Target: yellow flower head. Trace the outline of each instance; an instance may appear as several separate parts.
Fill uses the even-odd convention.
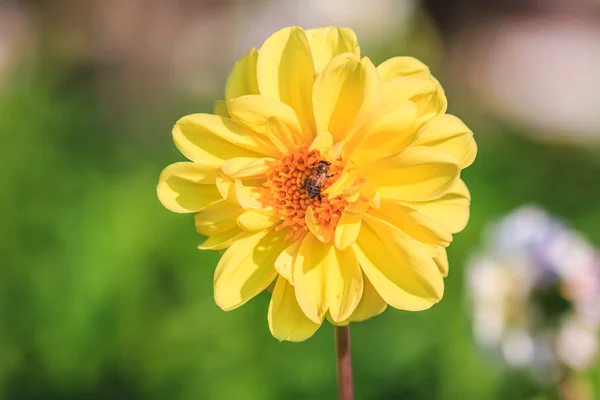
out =
[[[445,248],[452,242],[452,234],[463,230],[469,217],[470,195],[459,174],[473,162],[477,150],[472,133],[457,117],[447,114],[445,93],[426,65],[411,57],[395,57],[375,67],[368,57],[361,58],[355,33],[349,29],[331,27],[306,31],[299,27],[287,27],[270,36],[259,49],[253,49],[236,63],[226,83],[225,100],[216,102],[214,114],[191,114],[178,120],[173,130],[174,143],[189,161],[172,164],[161,173],[157,196],[170,211],[195,214],[196,231],[208,238],[199,248],[225,250],[214,274],[214,298],[222,310],[236,309],[266,289],[273,289],[267,318],[272,334],[280,340],[300,341],[311,337],[326,317],[335,325],[361,321],[382,313],[388,305],[401,310],[426,310],[442,298],[448,267]]]

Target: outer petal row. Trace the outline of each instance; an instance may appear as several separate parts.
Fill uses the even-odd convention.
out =
[[[300,307],[306,316],[315,323],[321,323],[328,310],[335,322],[342,321],[350,317],[358,305],[363,293],[363,281],[361,271],[353,251],[349,249],[341,251],[336,249],[331,243],[325,244],[316,239],[313,234],[307,234],[303,240],[298,250],[293,269],[293,278],[296,297]]]
[[[473,163],[477,152],[477,147],[471,130],[458,118],[449,114],[445,114],[431,120],[428,124],[424,126],[414,144],[416,146],[429,146],[448,153],[454,156],[459,163],[461,169],[465,169]]]
[[[274,230],[265,230],[250,234],[238,239],[225,251],[216,268],[214,278],[214,291],[215,301],[223,310],[232,310],[244,304],[269,286],[277,276],[277,272],[274,267],[275,258],[286,248],[285,234]]]
[[[257,65],[257,76],[259,92],[263,95],[280,101],[292,107],[298,114],[302,120],[307,122],[310,127],[314,126],[313,122],[313,111],[311,96],[315,75],[312,56],[307,37],[303,29],[299,27],[287,27],[270,36],[264,43],[260,49]]]
[[[310,46],[316,70],[319,71],[332,59],[340,54],[351,53],[360,56],[360,50],[356,35],[350,28],[325,27],[327,28],[311,29],[307,30],[306,33]]]
[[[201,165],[188,162],[179,162],[170,165],[163,170],[159,178],[159,182],[157,188],[157,194],[162,204],[171,211],[179,213],[189,213],[199,211],[221,200],[221,196],[215,185],[215,180],[218,173],[218,169],[212,166]]]
[[[458,181],[460,174],[460,168],[455,158],[449,154],[432,148],[419,146],[411,146],[401,153],[395,156],[381,160],[364,167],[362,176],[367,176],[372,184],[378,188],[381,197],[402,201],[428,201],[437,199],[444,195]]]
[[[379,78],[374,65],[367,57],[360,60],[356,54],[346,53],[333,58],[318,75],[312,94],[312,102],[314,108],[317,132],[331,132],[335,143],[341,141],[350,130],[355,120],[361,112],[365,112],[376,105],[380,97],[380,87]]]
[[[221,166],[227,159],[238,157],[253,157],[257,158],[263,155],[276,156],[280,153],[274,146],[258,136],[252,131],[227,118],[209,114],[192,114],[180,119],[173,128],[173,138],[176,145],[183,155],[192,161],[204,165]]]
[[[426,247],[412,239],[406,234],[383,221],[365,214],[363,221],[367,223],[363,228],[356,243],[353,247],[363,271],[383,299],[394,308],[414,311],[426,309],[439,301],[443,295],[444,286],[442,277],[437,266],[432,259],[432,255]]]
[[[416,103],[419,109],[419,118],[417,122],[420,126],[424,124],[434,117],[445,113],[447,109],[447,100],[443,89],[439,83],[431,74],[428,68],[421,62],[411,57],[395,57],[381,64],[377,69],[381,78],[384,101],[393,101],[399,99],[407,99]]]

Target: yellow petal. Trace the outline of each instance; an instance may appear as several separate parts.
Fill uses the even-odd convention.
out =
[[[449,269],[449,265],[447,256],[447,252],[445,248],[441,247],[437,249],[438,253],[438,254],[433,257],[434,262],[435,262],[439,269],[443,277],[447,277],[448,275]]]
[[[204,250],[220,250],[225,249],[229,247],[237,240],[248,234],[237,226],[236,227],[228,231],[217,234],[211,236],[200,245],[198,247],[199,249]]]
[[[420,202],[403,202],[403,203],[443,225],[450,233],[457,233],[463,230],[467,224],[470,214],[470,194],[467,187],[460,178],[455,185],[446,193],[441,197],[435,200]]]
[[[356,164],[363,164],[389,156],[400,152],[413,143],[417,137],[418,130],[414,127],[418,116],[417,106],[412,101],[404,100],[393,102],[388,102],[369,113],[356,125],[348,135],[349,141],[344,148],[344,154]]]
[[[386,221],[409,235],[420,242],[431,245],[447,247],[452,240],[452,235],[445,227],[438,222],[419,212],[414,209],[387,199],[383,199],[380,204],[380,208],[370,210],[369,214]]]
[[[380,83],[375,67],[368,58],[359,59],[357,55],[345,53],[332,59],[319,74],[315,82],[313,93],[313,103],[317,132],[331,132],[335,144],[343,139],[352,127],[355,120],[361,112],[366,112],[378,103],[380,95]]]
[[[294,137],[303,138],[304,141],[308,141],[312,138],[312,134],[307,127],[303,127],[295,110],[290,106],[276,99],[270,97],[259,95],[249,95],[237,98],[231,101],[229,107],[232,119],[260,134],[266,135],[267,122],[270,118],[275,117],[285,124]]]
[[[331,247],[327,259],[327,272],[326,291],[328,307],[329,312],[333,321],[336,322],[347,320],[354,311],[359,303],[363,293],[363,284],[362,273],[357,260],[352,249],[340,250]]]
[[[274,267],[274,261],[285,247],[284,235],[280,232],[272,231],[260,231],[243,237],[235,241],[225,252],[219,262],[215,271],[214,282],[214,295],[216,304],[226,311],[234,309],[242,305],[267,288],[278,274]]]
[[[412,101],[417,105],[419,112],[419,117],[417,120],[417,126],[421,126],[433,118],[446,112],[447,108],[447,100],[444,91],[438,81],[434,77],[425,78],[413,76],[401,76],[382,83],[382,91],[384,101],[396,101],[400,99],[407,99]]]
[[[388,59],[377,67],[377,70],[383,83],[398,77],[405,76],[430,77],[430,70],[425,64],[413,57],[405,56],[401,56]]]
[[[314,121],[311,96],[315,73],[310,48],[304,30],[299,27],[286,27],[270,36],[264,43],[260,50],[260,54],[257,65],[258,88],[262,95],[276,99],[292,107],[298,114],[301,120],[305,122],[311,130],[314,130]]]
[[[459,179],[460,169],[455,158],[447,153],[431,148],[421,146],[417,147],[411,146],[397,156],[378,161],[367,166],[363,170],[363,174],[369,178],[372,185],[377,187],[381,197],[404,201],[427,201],[437,199],[444,195]]]
[[[218,115],[224,117],[230,117],[225,100],[217,100],[219,101],[215,101],[213,108],[213,114]]]
[[[242,96],[252,94],[258,94],[257,73],[256,68],[257,70],[258,51],[253,47],[244,57],[237,61],[227,80],[225,88],[226,102],[228,103],[233,99]]]
[[[272,226],[280,220],[280,218],[266,212],[250,208],[243,211],[237,218],[237,223],[239,227],[246,231],[257,231],[266,229]]]
[[[277,340],[284,341],[299,342],[310,338],[318,329],[321,326],[307,318],[299,306],[295,296],[294,287],[283,277],[279,276],[272,294],[271,301],[269,306],[268,317],[269,327],[272,334]]]
[[[217,177],[215,182],[218,190],[221,194],[222,198],[233,204],[239,204],[235,192],[235,185],[234,180],[226,176],[221,172]]]
[[[477,151],[477,147],[471,130],[458,118],[449,114],[445,114],[432,119],[429,123],[424,126],[414,144],[416,146],[429,146],[452,154],[459,162],[461,169],[466,168],[472,164],[475,158]]]
[[[209,114],[193,114],[182,118],[178,121],[173,129],[173,136],[175,144],[184,156],[191,160],[201,164],[220,166],[227,159],[238,157],[251,157],[260,158],[262,154],[269,156],[276,156],[280,153],[276,148],[259,137],[253,132],[227,118]]]
[[[296,145],[302,144],[301,140],[294,136],[287,126],[282,121],[275,117],[272,117],[267,120],[266,127],[266,135],[277,148],[284,154],[286,154],[298,146]]]
[[[436,303],[442,298],[444,286],[442,278],[438,269],[426,247],[412,239],[401,231],[382,221],[365,214],[363,218],[364,223],[358,239],[353,247],[362,269],[381,297],[391,306],[398,309],[413,311],[424,310]]]
[[[321,193],[326,194],[331,198],[335,197],[343,193],[354,184],[356,177],[356,170],[348,165],[347,164],[336,181],[330,186]]]
[[[294,264],[293,273],[295,292],[298,303],[305,315],[314,322],[318,324],[322,322],[327,310],[327,299],[326,292],[328,260],[328,254],[332,244],[321,243],[313,234],[307,234],[302,241]]]
[[[262,188],[244,186],[240,179],[235,179],[235,192],[237,200],[241,207],[245,209],[253,208],[255,209],[259,209],[263,208],[262,204],[259,199],[260,199],[261,191],[265,190]]]
[[[334,233],[331,227],[320,224],[317,224],[312,207],[313,206],[309,206],[306,211],[305,216],[305,221],[306,225],[310,231],[317,238],[324,243],[328,243],[332,241]]]
[[[387,307],[387,304],[377,292],[367,277],[363,273],[363,285],[364,287],[363,294],[359,303],[355,310],[347,321],[348,322],[361,322],[378,315],[384,312]]]
[[[325,159],[330,160],[335,160],[341,157],[342,153],[345,143],[342,141],[337,143],[332,146],[325,152],[324,157]]]
[[[235,221],[243,210],[243,209],[237,205],[221,200],[209,206],[195,215],[195,223],[196,231],[202,235],[209,236],[219,234],[230,230],[238,226]]]
[[[332,147],[333,143],[333,139],[332,135],[328,132],[324,131],[317,134],[317,135],[309,148],[309,151],[318,150],[321,154],[328,151]]]
[[[345,53],[352,53],[358,56],[361,54],[356,35],[350,28],[325,27],[325,28],[311,29],[307,30],[306,33],[313,56],[317,71],[319,71],[333,58],[338,55]]]
[[[240,157],[238,158],[233,158],[225,161],[221,168],[224,174],[231,178],[263,177],[270,167],[268,162],[272,162],[276,159],[270,158],[258,158]]]
[[[337,248],[341,250],[345,249],[355,242],[360,231],[361,223],[362,219],[360,215],[347,212],[343,212],[335,231],[335,244]]]
[[[214,167],[200,165],[188,162],[180,162],[169,165],[162,171],[157,188],[157,194],[162,204],[171,211],[178,213],[187,213],[199,211],[223,199],[214,184],[216,179],[217,171]]]
[[[298,251],[302,241],[302,238],[297,240],[291,244],[280,254],[275,262],[275,268],[279,273],[281,275],[291,283],[293,284],[293,268]]]

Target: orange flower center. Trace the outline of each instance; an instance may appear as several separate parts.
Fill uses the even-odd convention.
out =
[[[320,161],[324,161],[317,150],[310,151],[307,147],[297,149],[278,160],[271,163],[264,186],[268,189],[267,194],[260,199],[264,206],[269,206],[273,208],[276,215],[283,220],[276,228],[279,232],[289,226],[290,230],[286,239],[299,237],[308,230],[305,221],[305,216],[308,206],[312,208],[317,225],[323,225],[335,228],[347,203],[345,199],[341,196],[330,198],[323,191],[337,180],[343,169],[343,164],[340,159],[329,164],[322,163],[319,169]]]

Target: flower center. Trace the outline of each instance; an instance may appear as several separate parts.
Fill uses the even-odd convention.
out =
[[[305,221],[305,216],[308,206],[312,208],[316,224],[335,228],[347,203],[343,196],[330,197],[322,192],[337,180],[343,169],[343,163],[339,160],[330,163],[322,159],[318,150],[310,151],[305,147],[293,151],[278,160],[271,163],[264,186],[268,189],[266,196],[261,196],[260,200],[264,206],[271,206],[275,213],[283,221],[275,228],[280,231],[287,227],[291,228],[286,239],[299,237],[308,230]]]

